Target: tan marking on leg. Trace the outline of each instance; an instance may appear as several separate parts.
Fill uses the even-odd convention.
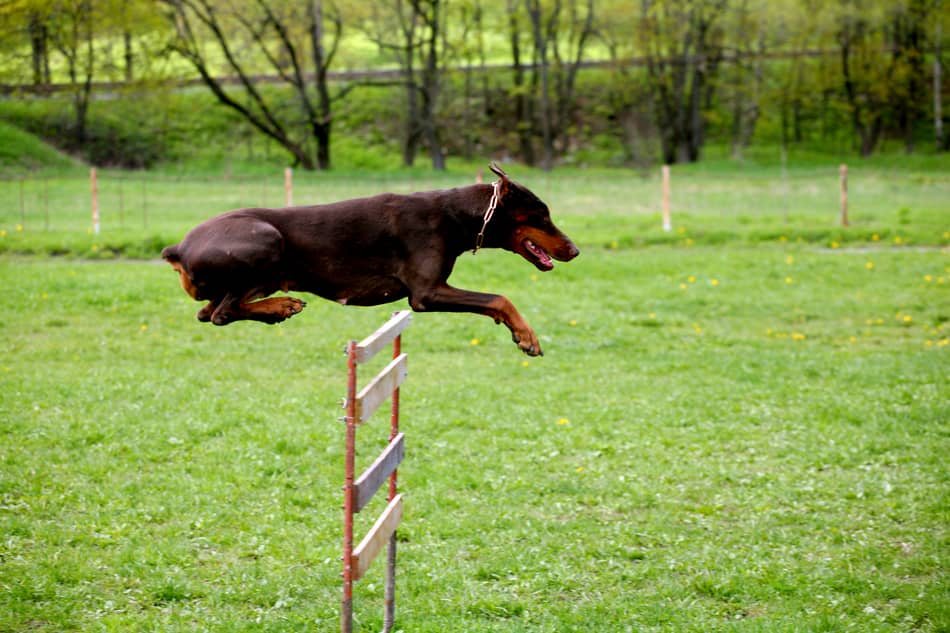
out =
[[[198,300],[198,292],[191,279],[182,266],[180,262],[175,261],[170,263],[171,267],[178,272],[180,276],[180,283],[185,292],[194,299]]]

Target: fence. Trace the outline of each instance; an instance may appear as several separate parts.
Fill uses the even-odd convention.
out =
[[[348,368],[348,384],[346,402],[346,440],[344,498],[343,593],[341,612],[341,632],[352,632],[353,610],[353,583],[361,579],[386,542],[387,555],[383,633],[390,631],[393,625],[395,609],[396,531],[402,517],[402,495],[397,493],[397,468],[404,456],[404,435],[399,432],[399,387],[407,375],[407,356],[401,352],[401,333],[410,325],[411,315],[410,311],[399,311],[390,320],[361,342],[352,341],[347,345]],[[355,458],[356,430],[387,398],[391,398],[390,443],[377,459],[359,478],[355,479]],[[389,482],[388,505],[358,546],[353,546],[354,514],[361,511],[387,478]],[[371,359],[389,343],[393,343],[393,360],[364,388],[357,392],[357,367]]]
[[[343,177],[307,174],[295,193],[295,174],[290,168],[284,170],[282,182],[278,175],[210,178],[173,177],[141,172],[100,172],[93,168],[90,172],[88,185],[75,177],[37,176],[0,181],[0,225],[16,225],[21,230],[89,231],[182,229],[195,221],[228,209],[251,206],[290,206],[296,201],[303,204],[314,204],[374,193],[383,190],[403,192],[459,185],[457,177],[434,175],[430,178],[416,179],[399,176],[376,175]],[[695,187],[696,175],[680,176],[669,166],[663,166],[660,172],[661,181],[658,187],[630,172],[627,190],[637,194],[620,193],[614,200],[632,203],[635,211],[653,210],[660,201],[663,231],[671,231],[675,222],[674,213],[683,210],[694,211],[710,204],[703,201],[704,192]],[[842,226],[848,226],[848,168],[842,164],[838,172],[838,204],[832,196],[835,179],[829,173],[820,180],[812,177],[809,187],[822,186],[824,217],[831,217],[838,207]],[[786,224],[789,216],[788,199],[790,180],[784,159],[776,187],[768,192],[773,199],[765,208],[780,212]],[[557,181],[545,174],[531,178],[543,184],[530,187],[544,199],[554,199]],[[735,213],[749,213],[755,202],[736,197],[725,201]],[[481,182],[480,172],[470,182]]]

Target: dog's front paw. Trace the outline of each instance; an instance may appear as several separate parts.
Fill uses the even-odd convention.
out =
[[[529,328],[521,332],[514,332],[512,336],[513,340],[524,353],[530,356],[544,356],[540,344],[534,332]]]

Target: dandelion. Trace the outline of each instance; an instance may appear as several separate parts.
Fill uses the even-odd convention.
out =
[[[679,287],[684,290],[688,287],[687,286],[685,283],[680,283]]]
[[[775,331],[771,328],[768,328],[766,332],[767,336],[772,336],[774,332]]]
[[[871,270],[874,268],[874,263],[870,261],[867,261],[865,265],[866,269]]]
[[[686,246],[691,246],[695,243],[693,239],[691,238],[687,238],[685,242],[686,244]]]
[[[903,240],[901,237],[902,236],[895,236],[894,241],[895,244],[902,244]]]
[[[578,322],[577,321],[576,319],[573,319],[569,321],[569,325],[572,326],[576,326]]]
[[[612,241],[610,244],[610,248],[612,249],[616,249],[619,248],[619,243],[616,241]]]
[[[655,319],[656,317],[656,313],[651,312],[648,316],[651,319]]]
[[[579,466],[575,470],[576,473],[582,473],[584,472],[584,468]]]
[[[16,224],[15,229],[18,232],[22,232],[24,229],[23,225],[21,224]]]
[[[830,244],[830,248],[835,249],[839,248],[839,243],[835,241],[832,241]]]
[[[44,292],[40,294],[40,299],[44,300],[47,299],[48,299],[48,294],[45,292]]]
[[[880,236],[876,233],[874,233],[873,235],[872,233],[871,239],[876,242],[880,240]]]
[[[693,282],[694,284],[696,280],[695,276],[689,276],[687,279],[688,282],[692,284]]]
[[[140,331],[143,332],[147,331],[148,327],[148,325],[146,324],[141,324],[139,328]]]
[[[950,231],[945,231],[943,234],[943,238],[946,239],[950,239]]]
[[[806,337],[804,334],[795,332],[791,336],[791,338],[796,341],[802,341],[806,339]]]
[[[97,252],[99,248],[99,246],[95,244],[93,244],[91,248],[92,252]]]
[[[858,339],[854,336],[850,336],[848,340],[849,340],[850,343],[856,343]]]
[[[785,278],[785,283],[787,284],[791,284],[794,282],[793,278],[789,276]]]
[[[569,419],[568,419],[564,417],[558,419],[556,423],[559,425],[563,426],[565,425],[569,425],[570,423]]]
[[[950,344],[950,339],[946,338],[944,338],[937,342],[938,347],[944,347]]]
[[[480,341],[476,338],[472,338],[474,339],[471,339],[470,343],[472,346],[476,346],[479,345]]]
[[[6,229],[2,229],[1,231],[0,229],[0,237],[6,237],[7,233]]]
[[[521,364],[521,366],[526,368],[529,367],[529,363],[527,360],[523,360]]]
[[[782,235],[783,236],[780,236],[779,240],[781,243],[785,243],[789,240],[788,239],[786,236]]]
[[[718,279],[714,279],[716,278],[710,280],[710,285],[714,286],[718,286],[719,284],[719,283]]]
[[[927,274],[925,275],[924,276],[924,281],[928,283],[932,281],[933,281],[933,279],[932,275],[928,274]]]
[[[908,323],[912,322],[912,318],[911,315],[904,315],[902,320],[903,320],[904,323]]]

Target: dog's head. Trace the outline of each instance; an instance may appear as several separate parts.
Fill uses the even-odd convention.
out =
[[[569,261],[578,255],[579,251],[571,239],[556,227],[551,219],[547,205],[528,189],[510,179],[505,172],[494,163],[489,167],[500,179],[495,185],[498,197],[493,226],[489,226],[489,232],[494,234],[497,246],[519,254],[542,271],[551,270],[554,266],[552,258],[559,261]]]

